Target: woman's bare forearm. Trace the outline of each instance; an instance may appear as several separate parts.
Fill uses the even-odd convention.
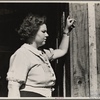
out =
[[[67,53],[69,45],[69,34],[71,30],[75,27],[74,22],[75,24],[75,20],[74,19],[70,19],[70,17],[67,18],[67,19],[65,28],[63,34],[64,32],[62,40],[60,44],[59,49],[63,51],[61,51],[63,56],[64,55]]]
[[[69,36],[67,34],[63,34],[62,40],[60,44],[59,49],[63,51],[64,54],[66,54],[68,50],[69,44]]]
[[[20,93],[19,89],[20,85],[18,82],[9,82],[8,85],[8,97],[18,97],[16,98],[20,97]]]
[[[8,93],[8,97],[20,97],[20,93],[18,88],[11,87],[13,88],[9,89]]]
[[[62,40],[58,49],[55,49],[53,53],[54,55],[53,54],[53,59],[55,59],[63,56],[67,53],[69,45],[69,36],[67,34],[63,34]]]

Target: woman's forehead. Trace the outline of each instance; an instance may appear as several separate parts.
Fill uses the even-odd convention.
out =
[[[44,24],[40,26],[40,30],[47,30],[47,28],[46,24]]]

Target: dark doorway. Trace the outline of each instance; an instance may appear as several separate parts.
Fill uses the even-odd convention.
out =
[[[47,49],[51,47],[55,49],[56,47],[56,38],[59,38],[59,43],[61,40],[61,19],[63,12],[66,12],[66,17],[68,14],[68,4],[60,3],[23,3],[1,3],[0,6],[0,97],[6,97],[7,95],[7,87],[6,74],[8,70],[9,64],[9,59],[13,52],[20,47],[23,43],[20,39],[19,35],[18,35],[16,30],[20,27],[20,25],[25,17],[27,15],[30,13],[46,15],[47,17],[47,24],[48,32],[49,36],[46,45],[42,48],[47,48]],[[62,81],[63,75],[63,65],[61,61],[65,61],[66,69],[65,69],[67,74],[66,75],[68,82],[64,84],[67,84],[66,90],[67,90],[66,96],[70,96],[70,68],[67,66],[71,66],[69,64],[69,51],[66,56],[59,59],[59,63],[57,64],[56,65],[56,61],[52,62],[52,65],[55,71],[57,78],[57,82],[55,88],[56,89],[53,93],[53,96],[63,96],[63,79]],[[59,36],[58,34],[59,32]],[[58,70],[60,71],[57,71]]]

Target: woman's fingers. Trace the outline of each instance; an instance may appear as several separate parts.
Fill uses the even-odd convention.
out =
[[[74,23],[71,27],[71,28],[75,28],[75,27]]]
[[[68,16],[67,19],[70,19],[70,16]]]
[[[67,24],[70,28],[71,25],[75,24],[75,20],[73,19],[67,21]]]
[[[70,32],[73,28],[75,28],[75,24],[76,20],[75,19],[70,17],[71,16],[68,16],[66,22],[66,28],[68,28]]]
[[[74,23],[74,19],[69,20],[70,23],[73,24]]]
[[[74,24],[75,24],[76,20],[74,19],[68,19],[67,22],[68,26],[70,26]]]

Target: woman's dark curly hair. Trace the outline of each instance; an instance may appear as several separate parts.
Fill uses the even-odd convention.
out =
[[[18,34],[22,37],[20,38],[26,41],[28,41],[26,40],[32,37],[33,39],[36,35],[39,29],[42,24],[46,24],[46,17],[44,16],[42,16],[30,14],[23,20],[23,23],[21,25],[19,31],[18,29]]]

